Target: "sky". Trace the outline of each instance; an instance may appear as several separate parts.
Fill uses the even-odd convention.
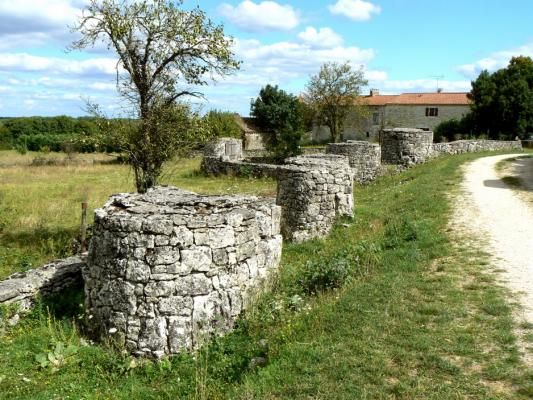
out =
[[[364,95],[371,88],[379,89],[381,94],[394,94],[406,92],[434,92],[439,87],[448,92],[469,91],[471,83],[483,69],[494,71],[507,65],[511,57],[521,55],[533,57],[533,0],[360,0],[288,1],[234,0],[221,1],[201,0],[184,0],[182,7],[188,9],[198,6],[215,22],[224,26],[224,32],[234,39],[233,50],[237,59],[242,61],[241,70],[230,76],[217,78],[216,82],[200,88],[205,95],[205,101],[192,100],[203,112],[213,109],[249,114],[250,102],[267,83],[297,95],[303,92],[310,76],[316,74],[324,62],[349,62],[355,68],[362,68],[369,83],[363,90]],[[99,104],[108,115],[117,115],[122,112],[116,92],[116,56],[101,46],[84,51],[66,51],[68,45],[78,36],[69,29],[77,20],[88,0],[0,0],[0,117],[17,116],[85,115],[87,100]]]

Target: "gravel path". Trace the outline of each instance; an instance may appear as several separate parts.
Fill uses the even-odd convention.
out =
[[[504,284],[517,294],[523,309],[518,312],[517,317],[519,323],[528,322],[533,324],[533,207],[500,179],[495,169],[495,164],[504,159],[519,156],[524,154],[484,157],[466,165],[463,186],[463,191],[457,200],[455,223],[486,239],[487,249],[494,257],[494,266],[503,271],[501,276]],[[532,180],[526,185],[533,185],[533,174],[520,173],[520,179],[525,180]],[[526,359],[531,357],[525,354]]]

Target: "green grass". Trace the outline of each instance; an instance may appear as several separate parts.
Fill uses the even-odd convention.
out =
[[[527,154],[523,156],[509,158],[501,161],[496,165],[496,170],[502,175],[500,179],[505,183],[510,186],[516,189],[522,189],[527,190],[527,188],[523,181],[520,177],[512,175],[506,175],[510,172],[509,169],[513,162],[525,158],[533,158],[533,154]],[[527,151],[530,152],[529,148]]]
[[[130,191],[134,189],[132,174],[127,166],[118,164],[93,164],[92,159],[99,161],[110,159],[104,155],[77,155],[83,162],[67,165],[31,166],[31,160],[44,155],[39,153],[30,153],[20,155],[12,151],[0,151],[0,279],[4,278],[12,273],[38,266],[47,261],[70,254],[72,250],[73,239],[78,235],[81,215],[81,201],[86,199],[89,204],[89,222],[92,222],[93,210],[103,205],[109,196],[114,193]],[[275,182],[270,179],[255,180],[232,177],[215,178],[202,176],[198,172],[200,160],[196,158],[179,160],[168,165],[160,182],[200,193],[241,193],[265,195],[275,193]],[[51,160],[61,160],[65,158],[64,154],[52,153],[43,156]]]
[[[467,237],[447,226],[451,204],[449,193],[455,193],[461,180],[459,165],[480,156],[471,154],[437,159],[398,175],[384,177],[374,184],[356,188],[356,220],[339,224],[327,239],[285,246],[279,275],[270,291],[259,298],[242,319],[234,332],[205,346],[195,356],[184,355],[157,363],[132,359],[111,344],[88,344],[79,332],[82,296],[74,291],[66,299],[49,301],[47,306],[55,306],[49,314],[44,303],[15,327],[4,327],[0,340],[0,399],[182,399],[529,399],[533,394],[533,373],[520,362],[513,332],[512,311],[505,290],[497,285],[486,254],[478,247],[478,238]],[[334,276],[346,279],[340,288],[321,291]],[[320,266],[320,273],[309,290],[309,266]],[[209,184],[194,174],[192,167],[185,174],[197,185]],[[267,359],[266,367],[251,367],[250,362],[255,356]],[[245,181],[250,187],[259,192],[262,182]],[[339,276],[338,267],[348,265]],[[46,364],[49,356],[57,365]],[[521,326],[525,330],[533,330],[533,326]]]

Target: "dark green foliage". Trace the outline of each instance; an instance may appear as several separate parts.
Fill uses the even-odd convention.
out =
[[[30,151],[65,151],[68,146],[73,150],[80,152],[93,152],[99,149],[91,141],[100,131],[97,122],[94,118],[84,117],[76,118],[65,116],[59,116],[55,117],[31,117],[9,118],[4,120],[0,126],[0,146],[17,149],[21,152]]]
[[[529,57],[512,57],[508,66],[491,74],[487,71],[482,71],[476,80],[472,82],[472,89],[468,96],[472,102],[471,107],[476,130],[480,133],[485,133],[490,139],[512,139],[517,135],[524,138],[533,132],[533,60]]]
[[[258,126],[268,132],[272,133],[268,146],[270,150],[274,152],[278,158],[284,158],[297,155],[301,153],[299,145],[303,132],[303,122],[300,102],[297,97],[278,88],[278,86],[272,86],[268,84],[260,90],[259,97],[252,102],[251,107],[251,115],[257,118]]]
[[[321,292],[326,290],[338,288],[342,286],[350,274],[351,267],[347,259],[341,256],[326,259],[310,260],[305,263],[301,273],[300,285],[305,293],[309,294]]]
[[[236,116],[234,113],[221,111],[217,110],[211,110],[204,116],[204,120],[205,120],[211,132],[212,136],[217,137],[228,137],[241,138],[242,132],[240,127],[236,120]]]

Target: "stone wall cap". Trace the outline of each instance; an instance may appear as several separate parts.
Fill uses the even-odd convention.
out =
[[[252,206],[252,208],[262,205],[273,205],[275,200],[268,198],[259,198],[255,196],[233,196],[211,195],[201,195],[170,186],[159,186],[149,189],[145,194],[133,193],[121,193],[113,195],[103,208],[95,210],[95,214],[101,217],[109,212],[114,213],[119,212],[133,214],[159,215],[170,214],[179,214],[188,213],[194,209],[219,208],[231,208],[241,206]]]
[[[432,132],[417,128],[387,128],[382,130],[384,131],[382,132],[390,132],[397,133],[401,132],[408,133],[413,133]]]

